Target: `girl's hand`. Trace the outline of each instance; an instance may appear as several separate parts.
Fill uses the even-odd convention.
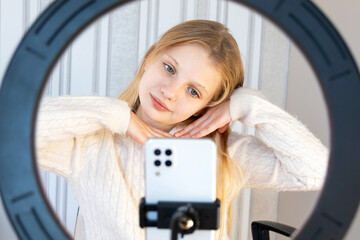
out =
[[[195,121],[180,131],[177,132],[173,135],[176,137],[185,137],[200,138],[207,135],[212,132],[216,130],[220,133],[223,133],[228,127],[231,121],[230,112],[230,100],[228,100],[208,109],[205,114]]]
[[[156,128],[152,127],[140,119],[136,114],[131,111],[130,114],[130,122],[126,134],[132,138],[137,142],[141,144],[144,144],[147,139],[151,137],[173,137],[172,135],[166,132]]]

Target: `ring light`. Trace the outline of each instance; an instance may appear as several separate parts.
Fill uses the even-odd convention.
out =
[[[39,102],[49,73],[63,51],[82,30],[98,17],[112,9],[130,1],[114,0],[58,0],[45,10],[25,35],[13,56],[5,74],[0,92],[0,114],[1,118],[0,129],[0,189],[4,204],[13,226],[21,239],[71,239],[70,235],[65,231],[51,210],[40,185],[40,180],[37,173],[34,143],[34,126]],[[360,75],[352,56],[342,38],[322,12],[309,0],[238,0],[234,2],[244,4],[266,16],[285,31],[297,44],[307,57],[317,75],[326,99],[329,112],[332,139],[329,166],[325,183],[315,208],[300,230],[293,235],[294,239],[341,239],[345,234],[358,207],[360,196],[360,88]]]

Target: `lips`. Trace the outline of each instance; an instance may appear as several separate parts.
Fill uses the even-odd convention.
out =
[[[157,98],[150,94],[151,99],[152,101],[152,105],[153,103],[154,108],[160,111],[170,111],[166,105]]]

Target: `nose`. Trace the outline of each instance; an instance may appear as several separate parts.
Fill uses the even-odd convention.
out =
[[[166,83],[161,87],[161,91],[164,97],[165,98],[171,101],[173,101],[177,100],[180,88],[180,85],[173,80],[174,81]]]

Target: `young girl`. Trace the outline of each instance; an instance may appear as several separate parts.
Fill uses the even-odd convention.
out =
[[[194,138],[209,137],[215,140],[218,147],[217,197],[221,200],[221,227],[216,233],[218,239],[227,239],[231,223],[231,202],[241,188],[259,188],[281,190],[316,190],[322,186],[327,162],[327,149],[297,120],[265,99],[260,92],[242,87],[244,75],[240,54],[236,42],[226,28],[220,23],[203,20],[195,20],[182,23],[169,30],[146,53],[134,79],[125,91],[116,99],[104,97],[62,97],[43,100],[40,110],[36,135],[37,157],[41,168],[54,172],[66,178],[71,186],[77,198],[80,208],[75,237],[77,239],[145,239],[145,231],[139,227],[138,209],[140,200],[144,195],[144,153],[143,143],[150,137],[190,137]],[[245,126],[255,127],[257,136],[243,136],[239,133],[231,131],[229,124],[233,121],[241,121]]]

